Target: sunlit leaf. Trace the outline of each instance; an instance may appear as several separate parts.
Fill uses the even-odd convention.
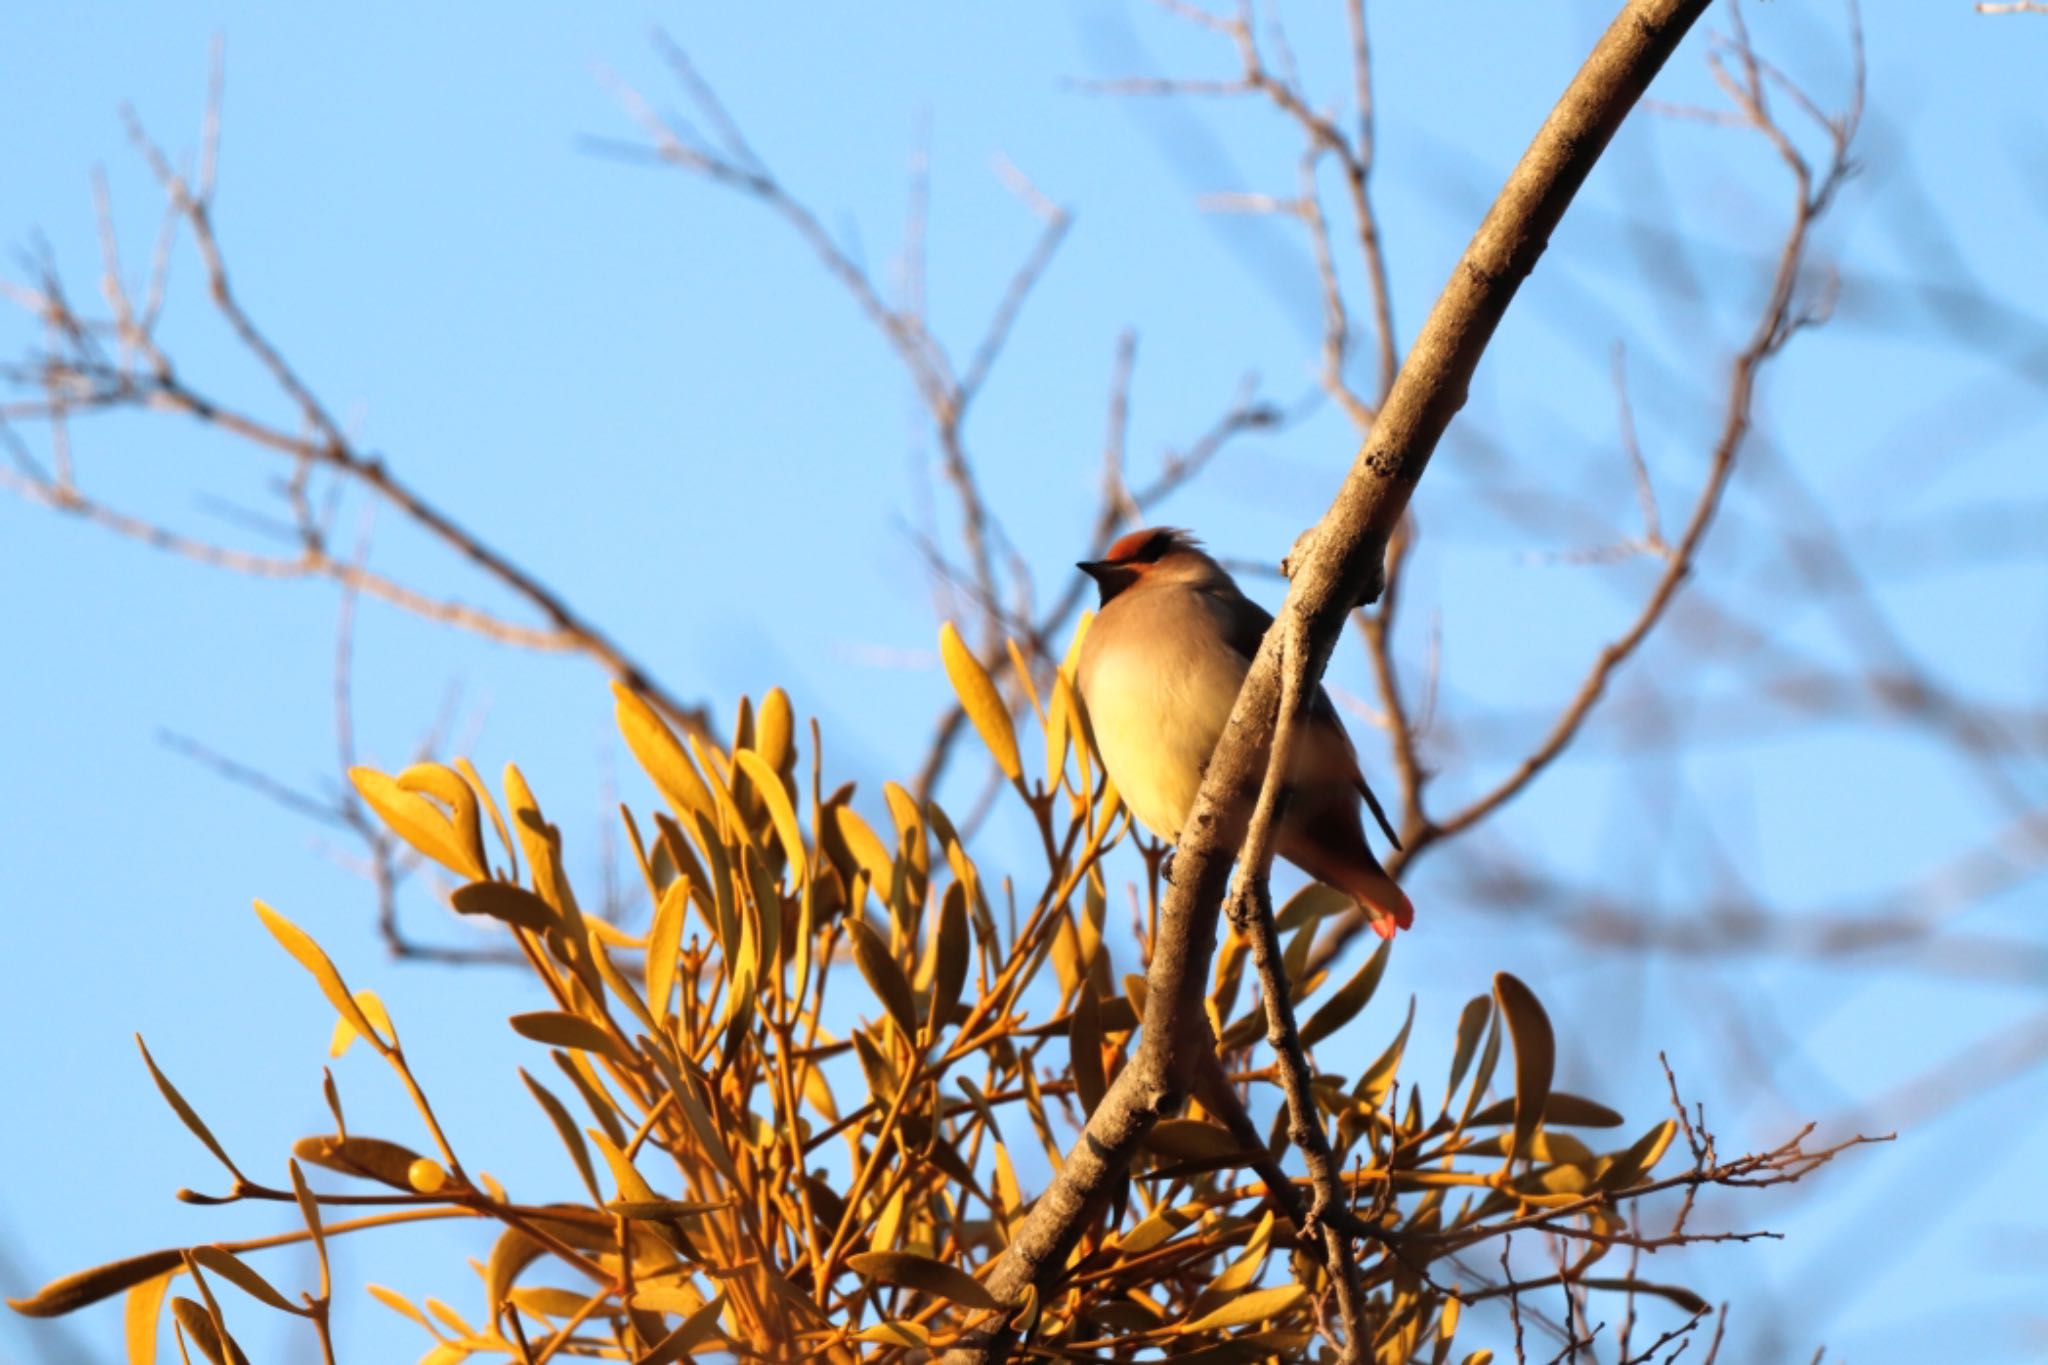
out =
[[[579,1129],[566,1108],[555,1095],[521,1068],[519,1074],[548,1117],[572,1159],[593,1201],[601,1201],[593,1163]]]
[[[1490,1085],[1496,1069],[1502,1046],[1503,1030],[1499,1010],[1492,1008],[1491,999],[1486,1013],[1489,1020],[1479,1057],[1475,1066],[1460,1121],[1461,1127],[1469,1122],[1470,1115],[1477,1110],[1481,1099]]]
[[[435,1298],[429,1297],[423,1301],[426,1309],[434,1318],[459,1337],[467,1338],[476,1336],[475,1329],[449,1305]]]
[[[1015,677],[1041,726],[1045,725],[1047,718],[1045,708],[1035,685],[1032,665],[1014,639],[1005,638],[1005,648]]]
[[[997,1300],[979,1281],[952,1265],[926,1257],[903,1252],[865,1252],[847,1258],[847,1265],[864,1278],[932,1294],[975,1309],[992,1310],[999,1306]]]
[[[638,1361],[637,1365],[674,1365],[694,1349],[710,1341],[717,1331],[720,1316],[724,1310],[726,1295],[722,1290],[715,1298],[701,1307]]]
[[[1555,1041],[1549,1018],[1536,998],[1519,979],[1503,971],[1494,977],[1494,991],[1514,1046],[1516,1067],[1514,1151],[1521,1154],[1530,1150],[1530,1141],[1543,1121],[1555,1065]]]
[[[1472,1062],[1484,1031],[1492,1018],[1493,1005],[1490,995],[1479,995],[1468,1001],[1461,1013],[1456,1032],[1453,1056],[1442,1109],[1447,1112],[1451,1100]]]
[[[1299,1284],[1290,1284],[1248,1292],[1194,1320],[1181,1324],[1179,1332],[1189,1334],[1247,1325],[1277,1316],[1286,1311],[1307,1295],[1306,1287]]]
[[[287,919],[258,900],[255,904],[256,913],[280,944],[311,973],[322,990],[343,1018],[351,1024],[363,1038],[382,1053],[389,1053],[392,1047],[378,1034],[345,985],[339,973],[315,941]]]
[[[1206,1160],[1230,1158],[1241,1154],[1241,1149],[1228,1130],[1216,1124],[1197,1119],[1169,1118],[1155,1124],[1144,1140],[1145,1147],[1156,1153],[1185,1160]]]
[[[387,775],[366,767],[353,767],[347,773],[354,788],[388,828],[419,853],[470,881],[487,879],[489,871],[483,859],[480,836],[472,842],[468,830],[460,831],[447,815],[431,801]]]
[[[1200,1316],[1239,1295],[1256,1283],[1265,1267],[1270,1249],[1274,1222],[1273,1212],[1269,1208],[1261,1218],[1240,1254],[1201,1291],[1187,1311],[1191,1314]]]
[[[918,1033],[913,993],[907,977],[878,932],[857,915],[846,922],[857,967],[884,1008],[907,1039],[914,1039]]]
[[[1084,982],[1070,1019],[1069,1032],[1070,1066],[1076,1093],[1086,1116],[1092,1116],[1106,1094],[1107,1084],[1101,1055],[1102,1039],[1097,999],[1092,982]]]
[[[1374,1106],[1381,1104],[1396,1078],[1415,1019],[1415,1001],[1411,996],[1402,1027],[1388,1046],[1369,1068],[1363,1073],[1353,1089],[1353,1094]]]
[[[398,1036],[380,996],[374,990],[365,989],[352,992],[359,1009],[380,1035],[389,1037],[395,1045]],[[337,1058],[345,1054],[356,1039],[361,1036],[354,1026],[345,1018],[337,1018],[330,1042],[329,1057]]]
[[[948,677],[968,717],[994,757],[999,767],[1012,782],[1021,781],[1022,772],[1019,751],[1009,710],[989,675],[951,623],[942,624],[940,635],[941,654]]]
[[[480,869],[474,876],[489,876],[489,859],[483,836],[482,809],[475,790],[453,768],[437,763],[422,763],[410,767],[397,776],[397,784],[401,789],[435,798],[448,807],[450,827],[464,854],[463,864]]]
[[[1383,941],[1372,955],[1345,984],[1320,1006],[1299,1029],[1303,1045],[1311,1045],[1329,1036],[1357,1015],[1370,1001],[1384,973],[1391,946],[1390,941]],[[1298,933],[1306,938],[1315,931],[1305,925]]]
[[[1310,882],[1286,901],[1275,914],[1276,933],[1287,935],[1316,924],[1328,917],[1353,908],[1356,903],[1351,896],[1319,882]]]
[[[1708,1312],[1712,1306],[1699,1295],[1685,1287],[1625,1278],[1605,1278],[1587,1277],[1579,1281],[1584,1287],[1591,1289],[1651,1296],[1665,1299],[1691,1314],[1698,1315]]]
[[[229,1280],[245,1292],[271,1308],[296,1315],[303,1311],[271,1285],[257,1272],[225,1248],[217,1245],[193,1247],[190,1255],[208,1272]]]
[[[515,1031],[528,1038],[553,1046],[598,1053],[625,1065],[632,1065],[636,1059],[609,1032],[581,1016],[558,1011],[539,1011],[510,1016],[509,1022]]]
[[[1610,1164],[1599,1174],[1597,1184],[1600,1189],[1611,1192],[1629,1188],[1640,1182],[1662,1157],[1677,1130],[1676,1120],[1666,1119],[1641,1137],[1625,1151],[1614,1156]]]
[[[774,772],[785,775],[793,770],[796,756],[793,740],[794,730],[793,710],[787,693],[781,687],[773,687],[763,696],[756,722],[753,748]]]
[[[458,757],[455,765],[478,795],[505,850],[512,878],[517,881],[519,874],[518,853],[511,831],[489,787],[467,757]]]
[[[248,1365],[247,1358],[233,1339],[218,1328],[207,1308],[195,1300],[179,1297],[172,1300],[173,1317],[184,1334],[213,1365]]]
[[[608,1202],[605,1206],[607,1210],[630,1220],[667,1220],[679,1218],[696,1218],[730,1207],[728,1201],[699,1201],[664,1199],[645,1200],[619,1199]]]
[[[715,817],[716,808],[710,791],[682,744],[657,712],[623,683],[613,682],[616,723],[631,752],[680,820],[687,820],[692,816]]]
[[[1139,1255],[1162,1244],[1199,1220],[1204,1210],[1201,1204],[1178,1206],[1163,1203],[1119,1238],[1116,1246],[1126,1257]]]
[[[404,1190],[411,1190],[410,1174],[413,1163],[421,1159],[420,1154],[401,1144],[371,1137],[322,1135],[300,1139],[293,1146],[294,1155],[306,1163],[344,1174],[370,1179]]]
[[[430,1333],[437,1333],[435,1328],[425,1314],[402,1295],[384,1286],[370,1282],[365,1287],[368,1293],[388,1308],[408,1318]]]
[[[781,777],[763,758],[751,750],[741,749],[734,755],[737,765],[751,780],[769,815],[794,882],[800,886],[807,875],[807,854],[801,830]]]
[[[157,1066],[140,1034],[134,1035],[148,1070],[163,1097],[180,1120],[230,1173],[241,1179],[241,1173],[207,1126],[185,1100],[176,1088]]]
[[[46,1318],[64,1315],[183,1267],[183,1252],[177,1249],[166,1249],[100,1265],[51,1282],[27,1299],[7,1299],[8,1307],[28,1317]]]
[[[909,1195],[909,1184],[900,1184],[884,1205],[880,1215],[875,1219],[869,1239],[869,1250],[879,1252],[896,1250],[902,1230],[906,1202]]]
[[[1593,1101],[1567,1092],[1551,1091],[1542,1115],[1544,1126],[1601,1128],[1618,1127],[1624,1122],[1623,1115]],[[1481,1109],[1468,1120],[1468,1126],[1482,1127],[1511,1122],[1515,1114],[1514,1100],[1504,1100]]]
[[[677,876],[661,894],[648,936],[645,960],[647,990],[646,1002],[651,1013],[665,1025],[668,1018],[679,962],[679,952],[690,887],[686,878]]]
[[[559,927],[558,917],[547,901],[525,888],[499,881],[481,881],[468,884],[452,892],[449,900],[456,911],[465,915],[482,915],[540,934]]]
[[[948,886],[934,932],[930,1019],[933,1036],[948,1021],[960,1000],[970,965],[972,946],[965,887],[957,881]]]
[[[171,1283],[177,1271],[149,1278],[129,1289],[124,1304],[124,1341],[127,1365],[154,1365],[157,1358],[162,1310]]]
[[[484,1278],[487,1304],[497,1305],[515,1294],[514,1285],[518,1277],[526,1268],[549,1253],[543,1244],[517,1227],[508,1227],[502,1230],[494,1242],[485,1266]]]
[[[830,807],[830,833],[851,858],[853,865],[841,870],[849,880],[855,871],[865,871],[870,886],[886,903],[890,899],[894,882],[894,858],[867,822],[848,806],[841,804]]]

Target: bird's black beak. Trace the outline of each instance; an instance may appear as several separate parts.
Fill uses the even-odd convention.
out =
[[[1096,582],[1100,592],[1100,602],[1105,605],[1120,592],[1137,580],[1137,571],[1127,564],[1114,561],[1080,561],[1075,566]]]

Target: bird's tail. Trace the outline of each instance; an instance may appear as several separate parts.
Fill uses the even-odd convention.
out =
[[[1396,881],[1374,862],[1365,867],[1354,867],[1339,889],[1354,897],[1369,916],[1370,927],[1382,938],[1391,940],[1397,931],[1411,928],[1414,915],[1412,903]]]
[[[1354,805],[1346,804],[1306,809],[1300,818],[1283,823],[1276,851],[1312,876],[1354,898],[1368,915],[1372,929],[1386,940],[1413,925],[1414,907],[1396,881],[1383,869],[1367,844]]]

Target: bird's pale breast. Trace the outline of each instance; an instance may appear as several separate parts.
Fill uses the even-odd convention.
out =
[[[1197,794],[1203,770],[1227,719],[1246,670],[1244,658],[1224,644],[1210,614],[1215,608],[1206,597],[1192,592],[1167,591],[1128,595],[1107,605],[1085,639],[1078,678],[1103,763],[1134,815],[1158,838],[1176,840]]]

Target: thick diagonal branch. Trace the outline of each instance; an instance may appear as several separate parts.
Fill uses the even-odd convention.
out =
[[[1483,349],[1574,196],[1618,127],[1709,0],[1629,0],[1598,43],[1510,176],[1439,296],[1343,486],[1298,557],[1289,594],[1246,679],[1182,835],[1147,979],[1147,1005],[1140,1048],[1092,1116],[1088,1128],[984,1281],[999,1301],[1016,1304],[1031,1286],[1047,1301],[1085,1227],[1133,1160],[1146,1133],[1185,1097],[1208,1037],[1203,1000],[1218,918],[1251,796],[1259,787],[1279,708],[1283,632],[1294,629],[1303,646],[1285,658],[1297,692],[1319,679],[1351,608],[1377,594],[1385,546],[1446,426],[1462,404]],[[982,1345],[949,1354],[951,1365],[1004,1359],[1015,1340],[1005,1321],[988,1324]]]

